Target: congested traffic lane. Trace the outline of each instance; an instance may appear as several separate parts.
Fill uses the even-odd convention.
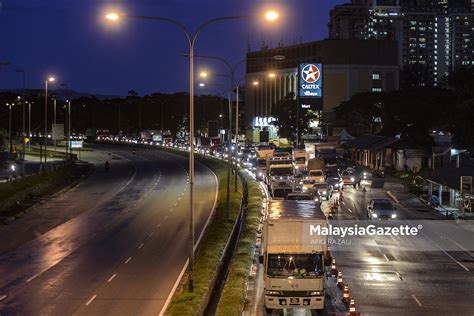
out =
[[[55,314],[62,315],[77,314],[98,315],[123,313],[128,314],[158,314],[162,309],[185,264],[187,257],[187,231],[188,193],[187,160],[182,157],[162,152],[140,151],[135,155],[125,147],[101,146],[132,161],[137,171],[136,175],[126,188],[111,200],[91,210],[44,234],[40,241],[36,240],[2,256],[1,267],[2,275],[11,275],[7,284],[3,278],[0,288],[0,297],[6,296],[0,302],[1,315],[20,314]],[[196,192],[201,200],[196,205],[196,236],[199,236],[215,203],[217,183],[214,175],[204,166],[196,164]],[[77,232],[75,242],[61,239],[72,232]],[[11,260],[20,252],[33,255],[20,260]],[[50,255],[68,249],[60,259],[52,259]],[[115,172],[113,162],[110,173]],[[78,196],[83,200],[91,196]]]
[[[349,283],[351,296],[355,298],[359,310],[364,314],[408,314],[425,315],[440,314],[471,315],[474,311],[474,265],[472,256],[461,248],[457,251],[447,251],[443,249],[441,237],[437,237],[434,232],[426,230],[417,236],[424,243],[432,245],[431,250],[438,246],[440,251],[427,251],[411,249],[406,245],[407,239],[400,236],[381,237],[373,236],[370,241],[362,247],[354,247],[353,252],[349,246],[343,251],[336,251],[332,253],[337,260],[337,267],[344,273],[344,281]],[[344,191],[344,198],[335,217],[335,223],[339,220],[353,220],[357,222],[367,221],[367,205],[369,200],[373,198],[388,198],[387,191],[383,189],[356,190],[351,187],[347,187]],[[414,221],[430,216],[397,204],[397,211],[398,219],[406,221]],[[377,221],[370,222],[379,225]],[[473,232],[463,232],[468,235]]]

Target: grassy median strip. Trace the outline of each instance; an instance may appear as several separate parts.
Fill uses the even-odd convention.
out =
[[[247,217],[244,231],[238,243],[236,252],[235,252],[217,309],[216,315],[228,316],[233,315],[241,315],[244,307],[247,289],[246,288],[250,267],[252,255],[255,247],[256,231],[258,227],[263,199],[258,183],[244,172],[244,176],[248,184],[248,206]]]
[[[187,280],[182,286],[179,293],[173,299],[167,311],[167,315],[201,315],[206,307],[204,301],[217,270],[224,248],[229,237],[239,211],[242,197],[242,188],[241,181],[238,181],[238,192],[235,193],[233,175],[231,179],[231,210],[230,219],[226,219],[226,193],[227,167],[225,163],[208,158],[201,158],[197,159],[207,165],[217,176],[219,180],[219,192],[217,206],[214,217],[208,228],[206,235],[203,238],[196,254],[195,267],[194,290],[193,294],[188,292],[188,285]]]
[[[12,182],[4,183],[0,183],[0,200],[3,204],[0,208],[0,216],[15,216],[16,213],[20,212],[25,208],[23,204],[17,204],[15,201],[30,202],[46,195],[51,194],[81,178],[81,176],[89,170],[89,166],[79,166],[72,164],[53,171],[50,171],[25,177]]]

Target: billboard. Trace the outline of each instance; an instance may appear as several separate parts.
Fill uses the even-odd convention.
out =
[[[299,69],[299,97],[308,98],[321,98],[323,93],[322,87],[323,69],[321,63],[301,63]]]

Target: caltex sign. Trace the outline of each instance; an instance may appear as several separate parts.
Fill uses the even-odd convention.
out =
[[[304,63],[300,64],[299,73],[299,97],[305,97],[322,98],[322,78],[323,74],[322,69],[322,64],[318,63]]]

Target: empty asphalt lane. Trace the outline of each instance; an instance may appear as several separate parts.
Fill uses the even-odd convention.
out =
[[[131,312],[145,310],[158,313],[186,260],[188,192],[186,167],[187,163],[184,158],[165,153],[159,154],[149,154],[140,152],[134,155],[121,148],[113,148],[113,151],[133,161],[137,168],[137,176],[113,203],[101,207],[93,212],[96,216],[88,224],[94,223],[100,229],[86,233],[88,240],[28,282],[34,271],[24,277],[16,278],[14,283],[0,289],[0,295],[8,295],[0,303],[2,314],[18,313],[25,314],[70,314],[76,312],[80,314],[116,314],[116,310],[127,310]],[[216,184],[214,176],[207,168],[198,165],[196,169],[196,194],[200,197],[196,209],[196,234],[198,235],[209,215],[214,203]],[[148,304],[143,304],[151,294],[153,298]],[[123,286],[119,286],[120,292],[112,287],[125,282]],[[131,294],[136,295],[130,299],[123,299]],[[44,254],[45,261],[49,254]]]

